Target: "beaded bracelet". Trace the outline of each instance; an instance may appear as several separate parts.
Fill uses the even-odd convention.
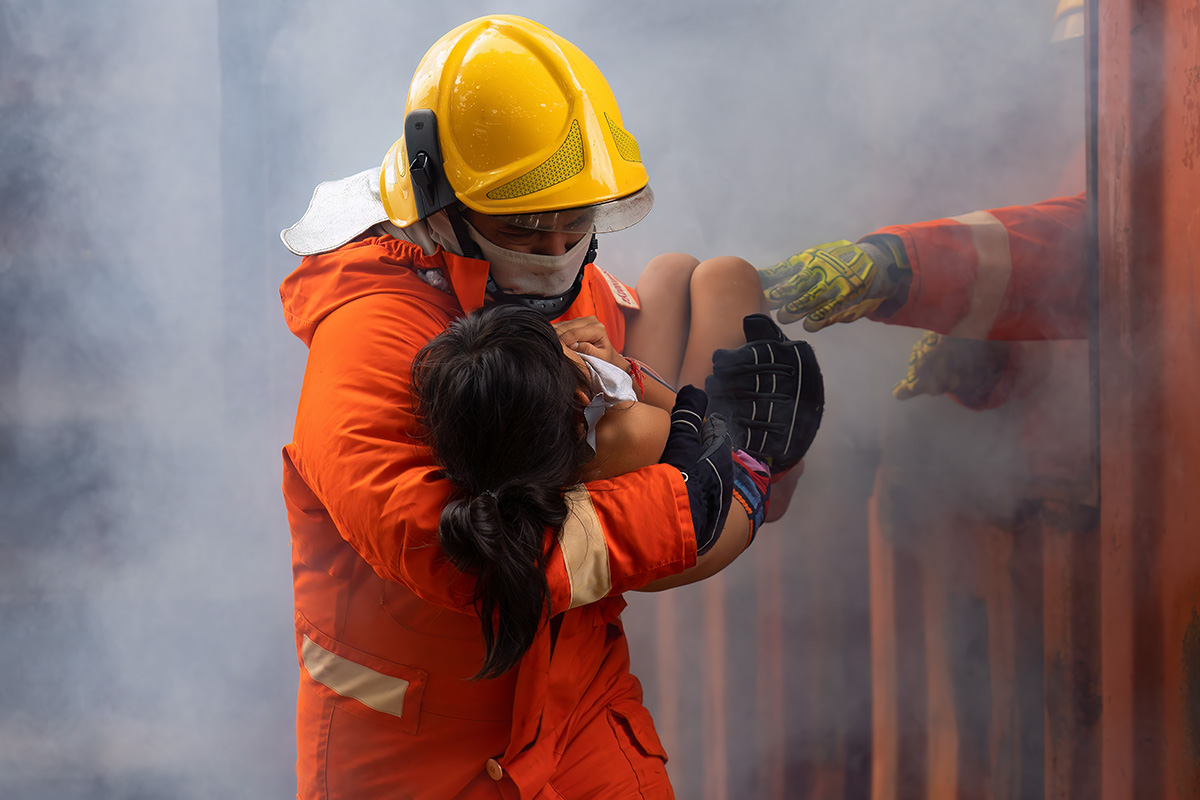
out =
[[[638,363],[634,359],[626,357],[630,367],[628,372],[633,379],[636,385],[638,400],[644,400],[645,396],[644,384],[642,371]]]

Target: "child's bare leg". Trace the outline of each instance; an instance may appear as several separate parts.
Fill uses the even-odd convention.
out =
[[[748,261],[732,256],[722,256],[702,261],[694,270],[690,285],[690,320],[679,378],[681,384],[691,383],[703,388],[705,378],[711,374],[713,351],[734,348],[745,343],[742,321],[744,316],[766,310],[761,282],[755,269]]]
[[[694,273],[700,262],[692,256],[681,253],[668,253],[656,257],[649,262],[639,278],[636,288],[642,308],[628,318],[626,333],[625,354],[649,365],[666,381],[678,387],[681,368],[684,362],[692,316],[691,311],[691,287]]]

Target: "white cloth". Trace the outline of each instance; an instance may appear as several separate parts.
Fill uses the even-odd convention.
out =
[[[501,246],[493,242],[473,227],[469,222],[465,222],[467,231],[480,250],[483,259],[489,262],[491,276],[502,291],[517,295],[532,295],[542,297],[554,297],[570,290],[579,274],[589,250],[591,235],[581,235],[578,241],[564,253],[559,255],[548,255],[515,251]]]
[[[587,428],[587,440],[594,452],[596,447],[595,432],[596,425],[608,409],[619,403],[638,401],[631,376],[620,368],[600,358],[580,353],[581,357],[591,373],[591,385],[592,399],[584,411]]]

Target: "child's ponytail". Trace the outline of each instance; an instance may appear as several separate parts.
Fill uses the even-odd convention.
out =
[[[589,385],[581,372],[564,354],[554,329],[538,313],[515,306],[496,306],[456,321],[418,353],[413,372],[419,415],[439,465],[458,491],[442,512],[438,530],[441,547],[455,567],[476,576],[475,600],[485,647],[485,658],[477,678],[497,677],[515,665],[529,648],[549,612],[549,591],[545,573],[550,551],[547,531],[559,531],[569,514],[565,491],[580,480],[581,469],[590,452],[585,445],[581,414]]]

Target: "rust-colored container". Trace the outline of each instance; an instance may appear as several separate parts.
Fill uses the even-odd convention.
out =
[[[1101,515],[1099,551],[1100,595],[1101,756],[1098,766],[1104,798],[1200,798],[1200,496],[1200,417],[1196,414],[1200,380],[1200,4],[1192,0],[1107,0],[1094,6],[1097,63],[1095,103],[1098,270],[1098,388]]]

